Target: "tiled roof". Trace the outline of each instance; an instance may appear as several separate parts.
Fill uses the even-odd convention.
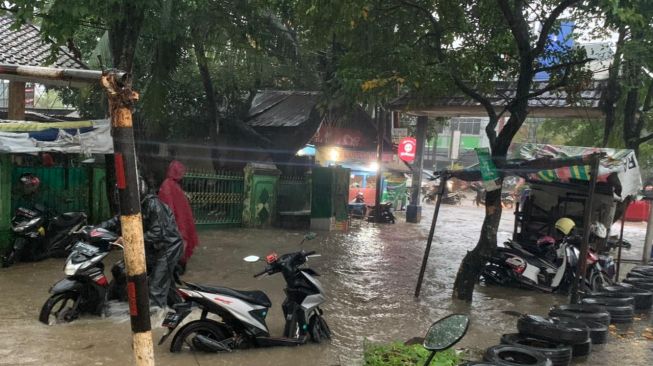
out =
[[[310,115],[317,103],[320,96],[318,92],[289,91],[263,90],[257,93],[252,102],[248,115],[247,124],[253,127],[297,127],[310,119]]]
[[[14,21],[10,16],[0,15],[0,63],[27,66],[43,66],[60,68],[79,69],[88,69],[85,65],[64,50],[63,48],[59,47],[57,58],[55,62],[48,62],[51,55],[51,48],[53,44],[43,40],[37,27],[30,24],[26,24],[22,26],[17,30],[13,30]]]
[[[594,81],[575,95],[569,95],[563,90],[559,90],[545,93],[537,97],[529,99],[529,108],[542,108],[561,109],[578,107],[592,109],[598,109],[600,106],[602,92],[605,87],[605,81]],[[457,91],[451,95],[437,98],[426,101],[417,100],[408,95],[402,96],[391,102],[391,109],[410,110],[414,108],[418,110],[429,110],[430,108],[449,107],[481,107],[480,103],[473,99]],[[494,106],[501,107],[513,99],[516,93],[516,82],[497,81],[495,84],[495,93],[484,94]],[[533,86],[534,91],[547,86],[546,82],[535,82]]]

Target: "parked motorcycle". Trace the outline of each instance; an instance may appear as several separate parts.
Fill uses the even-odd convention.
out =
[[[126,278],[123,260],[117,261],[111,269],[113,277],[110,283],[104,273],[104,265],[102,261],[114,247],[122,248],[122,245],[117,243],[119,235],[104,229],[96,229],[87,225],[77,233],[85,239],[75,243],[64,267],[65,278],[54,284],[49,291],[51,295],[42,307],[39,318],[42,323],[50,325],[71,322],[78,318],[82,314],[89,314],[100,315],[107,300],[115,300],[126,301]]]
[[[368,211],[367,209],[368,214],[367,218],[368,222],[373,222],[390,223],[395,224],[396,219],[393,213],[393,206],[392,202],[382,202],[380,205],[380,210],[379,221],[377,221],[376,214],[376,206],[368,206]]]
[[[538,256],[515,241],[508,241],[505,248],[497,248],[496,252],[489,260],[483,271],[482,276],[486,282],[507,286],[518,286],[548,292],[567,292],[571,287],[574,281],[580,253],[579,249],[564,240],[557,248],[544,249]],[[598,291],[601,287],[612,283],[606,272],[602,267],[597,254],[590,250],[587,260],[586,286],[593,291]],[[553,252],[555,257],[550,259],[550,255],[541,254]]]
[[[178,290],[185,302],[172,307],[176,310],[168,313],[162,325],[169,329],[158,343],[163,344],[176,328],[191,312],[191,305],[197,305],[202,311],[200,320],[191,321],[180,328],[172,339],[170,347],[170,352],[179,352],[186,347],[193,351],[216,352],[254,347],[293,346],[305,344],[309,339],[317,343],[330,338],[331,334],[320,306],[326,299],[322,285],[317,279],[318,274],[313,270],[303,266],[309,257],[315,256],[315,251],[301,251],[278,256],[274,253],[267,256],[265,269],[253,276],[282,274],[286,283],[286,298],[282,305],[285,322],[283,337],[271,337],[265,319],[271,307],[271,303],[267,295],[261,291],[241,291],[223,287],[186,283],[184,288]],[[247,262],[256,262],[260,260],[258,256],[249,256],[243,259]],[[221,321],[209,319],[207,314],[214,314],[220,317]],[[305,241],[314,238],[314,234],[305,235]]]
[[[56,215],[41,205],[37,204],[34,209],[19,207],[11,221],[11,228],[14,235],[14,241],[2,259],[2,267],[8,267],[17,262],[35,261],[51,257],[64,257],[69,253],[74,241],[72,234],[86,224],[87,218],[86,214],[82,212],[72,212]]]

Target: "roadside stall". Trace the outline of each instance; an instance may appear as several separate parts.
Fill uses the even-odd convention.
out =
[[[579,233],[583,232],[588,225],[599,222],[609,229],[615,221],[621,219],[625,206],[625,200],[636,197],[642,186],[639,168],[634,152],[629,150],[605,149],[531,144],[517,145],[512,151],[511,160],[562,159],[577,156],[585,156],[592,153],[603,153],[599,166],[596,189],[589,223],[584,222],[585,207],[588,195],[589,166],[585,165],[567,166],[551,169],[540,170],[536,172],[513,172],[524,178],[529,188],[524,190],[515,207],[515,228],[513,234],[514,241],[533,242],[544,236],[553,234],[555,220],[565,216],[573,220]],[[605,240],[601,243],[592,243],[600,249],[605,249]]]

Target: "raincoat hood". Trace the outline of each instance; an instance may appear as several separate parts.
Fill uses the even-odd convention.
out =
[[[186,170],[185,166],[180,162],[176,160],[173,160],[170,164],[167,170],[166,177],[167,178],[171,179],[178,182],[182,179],[185,174]]]

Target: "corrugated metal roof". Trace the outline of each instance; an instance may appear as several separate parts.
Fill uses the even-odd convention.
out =
[[[37,27],[30,24],[26,24],[22,26],[17,30],[11,29],[15,21],[9,16],[0,16],[0,63],[28,66],[40,66],[75,69],[88,69],[85,65],[64,50],[63,48],[59,47],[56,62],[48,62],[51,55],[51,48],[53,45],[42,38]]]
[[[575,95],[569,95],[565,90],[558,90],[545,93],[535,98],[529,99],[529,107],[534,108],[571,108],[578,107],[594,109],[598,109],[600,105],[601,95],[605,85],[605,81],[595,81]],[[473,99],[456,91],[456,95],[436,98],[426,101],[422,101],[416,100],[407,94],[398,98],[391,103],[391,108],[398,109],[410,109],[414,107],[420,110],[436,109],[439,107],[481,107],[480,103]],[[495,92],[490,94],[484,94],[494,106],[502,107],[508,103],[516,94],[516,82],[499,81],[495,83]],[[532,91],[539,90],[549,84],[545,82],[535,82]]]
[[[319,98],[319,92],[287,91],[263,90],[258,92],[253,101],[248,114],[247,125],[254,127],[296,127],[309,120],[310,114],[316,106]]]

